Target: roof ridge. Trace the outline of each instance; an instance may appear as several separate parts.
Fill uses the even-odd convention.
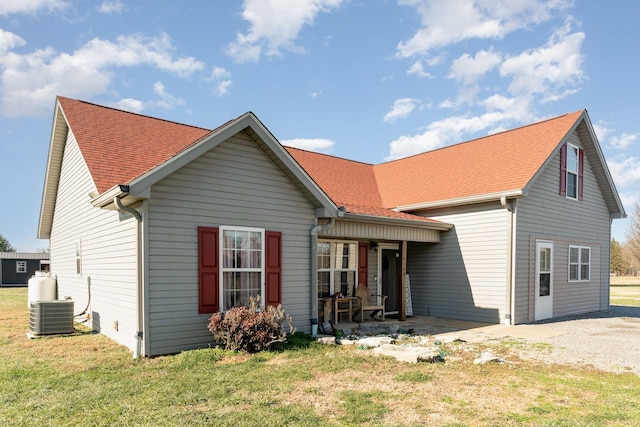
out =
[[[69,98],[62,96],[57,96],[58,100],[66,100],[80,103],[99,108],[106,109],[121,113],[137,116],[141,118],[150,119],[156,121],[160,121],[168,123],[202,130],[211,132],[213,129],[197,126],[162,118],[156,117],[150,115],[138,113],[110,106],[102,105],[91,102],[78,99]],[[226,124],[231,121],[236,119],[231,119],[224,124]],[[225,125],[219,126],[221,127]]]
[[[376,164],[369,163],[361,161],[350,159],[343,157],[314,151],[305,149],[303,149],[296,147],[283,145],[287,150],[292,149],[312,154],[317,155],[334,158],[335,159],[347,161],[354,163],[356,163],[367,166],[376,166]]]
[[[522,125],[521,126],[509,129],[468,140],[459,142],[430,150],[425,151],[404,157],[403,157],[374,165],[375,166],[385,165],[415,157],[432,153],[453,147],[475,142],[488,138],[503,134],[509,133],[521,130],[529,127],[536,126],[574,114],[579,113],[583,113],[587,109],[583,109],[572,112],[562,114],[535,122]]]

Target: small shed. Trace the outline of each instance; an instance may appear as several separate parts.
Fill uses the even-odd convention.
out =
[[[49,270],[49,254],[44,252],[35,253],[15,252],[0,252],[0,286],[26,286],[30,278],[34,275],[36,270]]]

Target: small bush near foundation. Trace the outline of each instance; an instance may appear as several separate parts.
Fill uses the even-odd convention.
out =
[[[277,343],[283,343],[287,341],[287,334],[284,330],[283,323],[288,325],[289,333],[295,332],[290,315],[286,314],[280,304],[276,307],[271,306],[263,307],[259,306],[259,297],[251,297],[249,307],[235,307],[223,312],[216,313],[211,316],[208,327],[218,345],[224,346],[225,349],[250,353],[254,353],[270,349]]]

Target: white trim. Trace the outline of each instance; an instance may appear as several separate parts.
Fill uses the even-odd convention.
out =
[[[568,262],[568,268],[567,272],[568,276],[568,281],[572,283],[585,282],[591,282],[591,247],[589,246],[569,245]],[[588,273],[589,278],[583,279],[582,276],[582,265],[584,264],[582,261],[582,250],[586,248],[589,252]],[[571,249],[578,249],[578,260],[577,264],[571,262]],[[578,279],[571,279],[571,265],[577,265],[577,273]]]
[[[553,317],[553,302],[554,280],[554,241],[536,240],[535,272],[534,303],[534,320],[541,320]],[[550,249],[549,271],[549,295],[544,296],[540,296],[540,251],[542,248],[546,248]]]
[[[318,281],[318,273],[323,272],[329,272],[329,294],[333,296],[336,292],[335,272],[354,272],[354,278],[353,293],[358,284],[358,255],[359,257],[358,249],[359,241],[355,240],[333,239],[318,239],[317,244],[325,243],[329,243],[330,255],[330,261],[329,268],[324,268],[316,267],[316,281]],[[335,266],[337,257],[335,248],[337,244],[355,245],[354,252],[349,251],[349,256],[354,258],[354,268],[338,268]]]
[[[426,209],[473,204],[494,201],[499,201],[503,197],[509,199],[523,196],[524,194],[523,189],[508,190],[510,191],[483,194],[464,197],[453,199],[449,199],[415,204],[399,206],[392,209],[401,212],[406,212]]]
[[[265,288],[265,256],[266,252],[265,247],[265,237],[266,233],[264,228],[232,226],[219,226],[219,240],[218,244],[219,250],[219,284],[220,282],[219,291],[220,311],[225,311],[226,309],[224,302],[224,292],[225,288],[224,277],[224,272],[259,272],[261,276],[260,279],[260,294],[261,300],[260,305],[264,304]],[[233,268],[224,267],[224,231],[256,232],[261,234],[261,252],[260,267],[248,268],[243,268],[239,267]]]
[[[22,260],[18,260],[17,262],[16,260],[16,273],[27,273],[27,261]]]

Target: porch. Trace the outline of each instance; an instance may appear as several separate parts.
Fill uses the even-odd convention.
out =
[[[564,331],[554,329],[552,325],[530,324],[511,325],[497,324],[422,316],[410,316],[404,321],[399,320],[397,316],[390,315],[385,321],[377,321],[368,319],[361,323],[341,321],[333,326],[334,330],[340,330],[347,335],[358,333],[366,335],[405,333],[426,336],[456,338],[466,342],[480,342],[495,339],[502,339],[508,337],[524,339],[542,339],[564,334]]]

